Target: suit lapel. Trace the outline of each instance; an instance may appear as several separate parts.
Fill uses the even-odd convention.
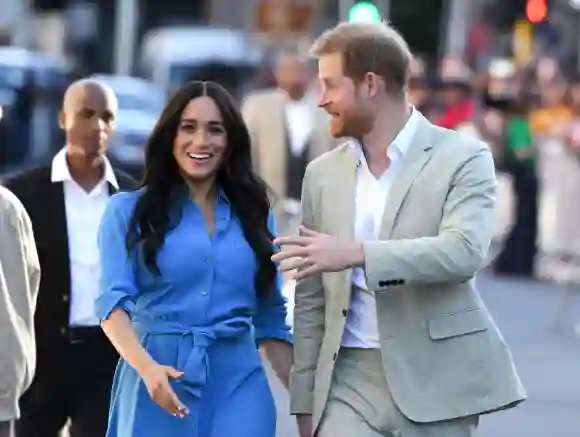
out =
[[[68,239],[66,217],[66,209],[64,195],[64,188],[62,182],[53,182],[49,181],[47,187],[47,204],[51,205],[45,211],[49,218],[47,222],[51,228],[55,231],[53,236],[59,240],[57,241],[66,243]],[[64,253],[68,252],[68,246],[64,252]]]
[[[274,118],[277,122],[277,126],[273,126],[276,137],[273,152],[275,155],[274,159],[277,160],[278,166],[278,170],[276,175],[280,189],[279,193],[284,200],[287,196],[287,166],[288,152],[287,148],[288,134],[288,128],[285,111],[285,101],[283,96],[280,92],[275,95],[276,101],[272,109],[276,111]]]
[[[62,283],[67,287],[67,293],[70,292],[70,259],[68,239],[68,230],[66,218],[66,208],[64,196],[64,187],[62,182],[51,182],[48,175],[46,182],[46,196],[42,201],[45,206],[42,213],[44,217],[39,223],[43,223],[44,231],[51,255],[60,260],[60,262],[55,264],[55,268],[58,268],[58,272],[53,272],[57,277],[61,278]]]
[[[311,135],[310,147],[308,156],[310,161],[321,155],[329,150],[329,134],[328,132],[330,128],[329,124],[329,120],[324,117],[324,111],[318,107],[313,103],[311,112],[310,112],[313,124]]]
[[[264,115],[270,122],[262,124],[263,135],[259,145],[260,149],[259,158],[260,173],[276,194],[283,199],[286,195],[286,166],[287,152],[285,148],[286,144],[286,125],[285,120],[283,95],[279,92],[274,92],[266,99],[264,99]]]
[[[329,190],[330,213],[329,217],[336,224],[334,229],[338,238],[345,241],[352,241],[354,237],[355,203],[356,191],[356,172],[359,158],[356,152],[350,147],[346,147],[340,156],[336,180],[333,185]],[[342,308],[347,308],[350,297],[352,278],[352,270],[348,269],[334,274],[337,290],[343,290],[337,294],[337,299],[336,303]]]
[[[400,172],[393,185],[388,196],[382,221],[380,233],[380,239],[388,239],[391,237],[393,230],[400,208],[412,185],[423,169],[431,157],[432,145],[430,135],[431,124],[420,114],[421,119],[408,151],[404,156]]]
[[[332,195],[330,200],[334,213],[338,223],[337,230],[338,238],[346,240],[352,240],[354,235],[355,204],[356,190],[356,172],[359,159],[356,152],[350,147],[346,147],[340,157],[339,170],[337,174],[337,179],[332,189]]]

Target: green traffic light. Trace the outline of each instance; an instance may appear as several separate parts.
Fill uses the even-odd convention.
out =
[[[367,1],[363,2],[359,2],[355,4],[350,8],[348,17],[348,21],[351,22],[380,23],[383,20],[380,12],[376,5]]]

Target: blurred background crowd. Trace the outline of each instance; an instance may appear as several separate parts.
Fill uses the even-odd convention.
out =
[[[315,71],[304,55],[311,39],[323,29],[340,20],[378,21],[384,15],[400,30],[417,56],[409,91],[411,102],[436,124],[484,138],[494,150],[500,185],[497,256],[493,266],[497,274],[575,281],[580,278],[580,227],[574,218],[580,186],[580,30],[580,2],[569,0],[374,0],[208,0],[192,2],[177,0],[0,0],[0,174],[47,161],[64,143],[56,120],[64,90],[74,79],[94,75],[114,89],[119,100],[118,130],[110,150],[111,160],[138,176],[143,165],[143,145],[169,93],[184,82],[196,79],[215,80],[224,84],[242,104],[265,90],[286,90],[305,106],[315,107],[316,101],[302,99],[315,89]],[[256,158],[263,176],[281,197],[291,200],[300,196],[290,180],[280,180],[281,155],[302,153],[300,135],[307,135],[310,124],[324,126],[322,121],[296,116],[289,126],[262,117],[264,105],[286,104],[275,99],[247,105],[244,112],[258,150]],[[293,151],[264,144],[286,136],[286,129],[298,145]],[[300,165],[295,167],[296,178],[300,180]],[[290,201],[284,210],[294,211]]]

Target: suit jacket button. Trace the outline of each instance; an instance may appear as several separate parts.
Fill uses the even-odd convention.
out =
[[[65,294],[65,295],[62,296],[63,303],[64,302],[66,303],[69,302],[69,296]]]
[[[65,335],[67,331],[66,328],[62,327],[60,330],[60,333],[63,335]]]
[[[346,317],[347,317],[347,309],[343,309],[342,312],[343,316]]]

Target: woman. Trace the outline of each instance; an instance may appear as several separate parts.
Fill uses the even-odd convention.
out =
[[[256,343],[264,347],[275,371],[286,385],[292,358],[289,328],[285,323],[286,311],[275,266],[270,260],[274,227],[265,185],[252,171],[249,134],[231,98],[221,86],[210,82],[192,82],[177,91],[165,108],[148,142],[144,180],[139,191],[119,194],[111,198],[103,218],[99,235],[102,275],[101,293],[97,310],[105,332],[122,357],[113,382],[108,437],[188,436],[209,437],[271,437],[275,435],[276,411]]]
[[[495,261],[494,270],[496,274],[533,278],[535,265],[538,215],[538,182],[536,174],[536,148],[528,119],[529,105],[524,95],[520,94],[511,99],[507,98],[503,104],[507,116],[507,120],[505,144],[506,148],[502,162],[504,170],[512,177],[515,200],[515,214],[513,226],[504,243],[503,249]]]
[[[561,105],[570,112],[570,119],[564,124],[549,138],[544,138],[539,151],[539,167],[542,184],[541,194],[540,235],[542,254],[538,265],[540,277],[561,282],[576,283],[580,282],[580,228],[578,224],[579,204],[577,200],[580,192],[580,162],[578,161],[577,136],[576,130],[580,124],[580,86],[575,85],[576,78],[572,78],[572,83]]]

